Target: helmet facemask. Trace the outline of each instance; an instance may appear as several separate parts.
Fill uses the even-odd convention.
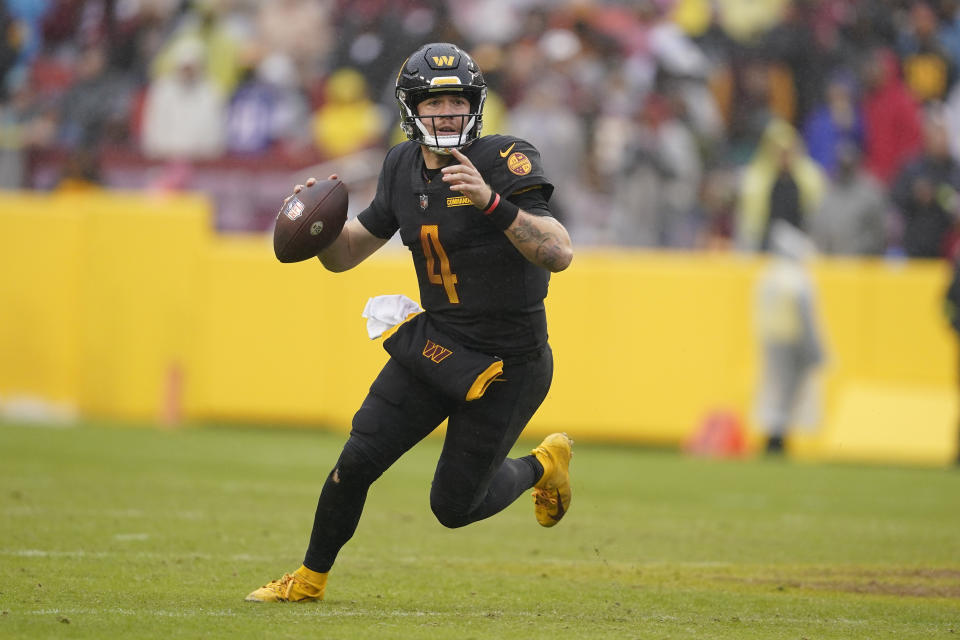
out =
[[[482,129],[482,111],[486,96],[486,87],[465,87],[458,90],[446,86],[441,89],[408,91],[398,89],[397,97],[401,107],[401,126],[408,139],[418,142],[436,153],[449,155],[450,149],[463,147],[479,137]],[[453,93],[463,95],[468,98],[470,105],[469,113],[421,115],[417,114],[417,104],[438,93]],[[450,119],[455,123],[460,122],[459,132],[446,134],[437,132],[437,122],[443,118]]]

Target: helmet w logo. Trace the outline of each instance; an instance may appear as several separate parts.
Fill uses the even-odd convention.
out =
[[[449,56],[433,56],[432,59],[436,67],[450,67],[454,65],[455,57],[451,55]]]

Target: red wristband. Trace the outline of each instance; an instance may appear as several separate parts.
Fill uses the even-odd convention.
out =
[[[511,225],[518,215],[520,210],[518,206],[508,200],[502,198],[498,193],[494,192],[489,203],[483,211],[486,218],[495,226],[502,231],[506,231]]]
[[[486,215],[490,214],[497,206],[500,203],[501,197],[498,193],[492,192],[491,198],[483,212]]]

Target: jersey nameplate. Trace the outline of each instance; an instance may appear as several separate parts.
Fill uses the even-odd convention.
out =
[[[465,196],[456,196],[452,197],[448,197],[446,201],[446,207],[455,207],[459,206],[472,205],[472,202],[469,197]]]

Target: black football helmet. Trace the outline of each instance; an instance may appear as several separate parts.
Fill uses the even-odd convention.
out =
[[[468,54],[455,45],[448,43],[432,43],[423,46],[411,55],[402,66],[396,80],[396,96],[401,112],[401,126],[408,139],[424,145],[437,153],[449,153],[449,149],[463,147],[479,137],[482,129],[482,115],[486,94],[486,84],[479,66]],[[456,93],[464,95],[470,101],[470,113],[462,116],[464,122],[459,134],[437,136],[429,133],[417,111],[417,105],[430,94]]]

